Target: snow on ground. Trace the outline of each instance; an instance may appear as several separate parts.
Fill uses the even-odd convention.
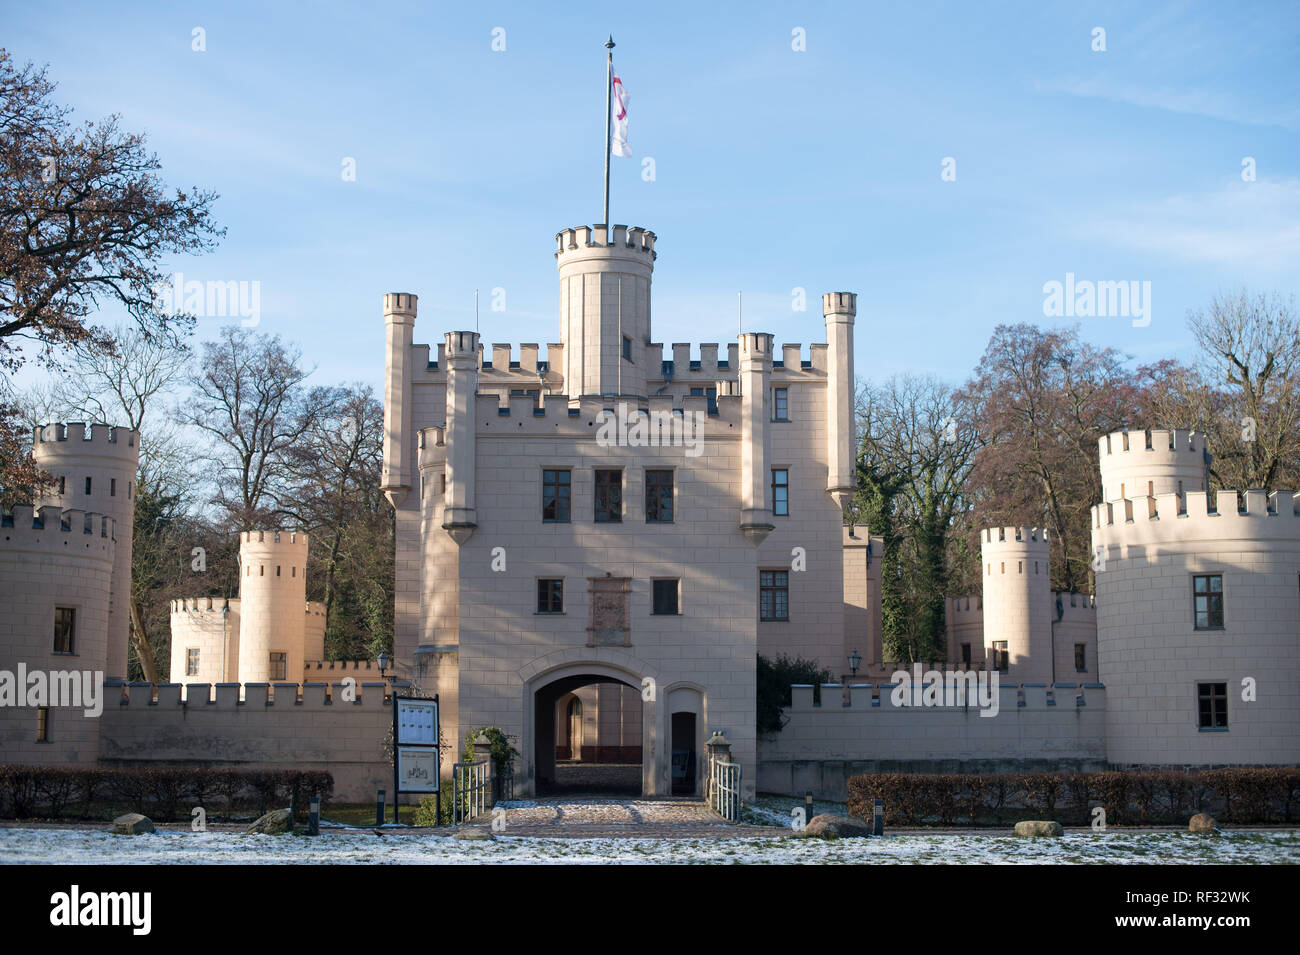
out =
[[[498,837],[496,842],[457,841],[443,835],[394,833],[381,836],[370,830],[334,830],[320,837],[251,835],[229,832],[161,832],[138,836],[118,836],[97,829],[0,828],[0,863],[157,864],[425,864],[562,863],[595,864],[648,863],[701,864],[764,863],[826,864],[1157,863],[1300,863],[1300,831],[1234,832],[1209,837],[1170,832],[1071,832],[1062,838],[1033,840],[986,834],[910,834],[833,842],[796,838],[629,838],[585,839]]]

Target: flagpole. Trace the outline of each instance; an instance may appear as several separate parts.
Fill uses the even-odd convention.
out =
[[[612,83],[613,79],[612,64],[612,51],[615,45],[611,34],[605,46],[607,50],[607,97],[605,114],[606,125],[604,165],[604,187],[603,222],[605,226],[607,244],[612,244],[611,223],[609,216],[610,192],[610,170],[612,131],[611,125],[612,117]]]

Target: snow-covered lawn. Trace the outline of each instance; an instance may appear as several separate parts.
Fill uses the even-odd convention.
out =
[[[98,830],[23,828],[0,828],[0,863],[179,864],[298,864],[671,863],[678,864],[781,863],[820,864],[1159,863],[1300,863],[1300,831],[1234,832],[1208,837],[1168,832],[1071,832],[1059,839],[1026,840],[1004,835],[954,834],[910,834],[833,842],[795,838],[580,839],[499,837],[495,842],[458,841],[442,835],[392,833],[381,837],[370,830],[331,830],[320,837],[248,835],[230,832],[162,832],[129,838]]]

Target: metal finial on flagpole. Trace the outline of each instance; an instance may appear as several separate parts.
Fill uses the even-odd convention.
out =
[[[738,291],[738,335],[743,335],[743,292]]]
[[[604,167],[604,188],[603,223],[606,228],[606,240],[609,245],[611,235],[609,210],[610,198],[610,168],[612,133],[612,84],[613,80],[612,63],[612,51],[615,46],[611,33],[605,46],[607,50],[607,73],[606,90],[607,94],[605,115],[606,125]]]
[[[475,327],[476,333],[479,332],[479,290],[475,288]]]

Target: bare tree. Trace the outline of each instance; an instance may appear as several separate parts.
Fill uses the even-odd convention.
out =
[[[191,403],[183,412],[186,421],[208,436],[211,447],[202,460],[210,467],[217,490],[213,499],[239,531],[278,526],[294,512],[286,502],[288,456],[338,398],[333,388],[306,389],[304,382],[311,372],[300,367],[301,351],[295,346],[285,346],[277,336],[256,335],[246,328],[227,326],[217,342],[204,343],[201,364],[191,380]]]

